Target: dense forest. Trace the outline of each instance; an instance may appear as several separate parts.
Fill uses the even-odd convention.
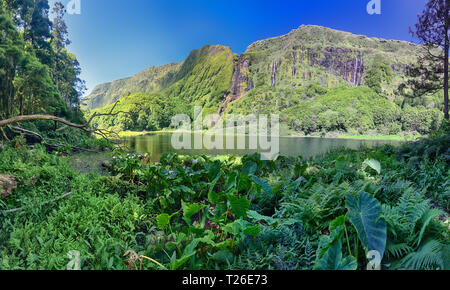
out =
[[[0,28],[1,32],[0,47],[0,102],[1,108],[0,119],[7,119],[11,117],[22,115],[47,114],[78,122],[83,120],[82,114],[80,110],[80,101],[85,89],[84,82],[79,77],[81,70],[76,56],[68,52],[66,48],[70,43],[64,18],[65,10],[63,5],[58,2],[51,10],[47,0],[1,0],[0,5]],[[48,123],[27,124],[36,130],[47,131]],[[53,20],[49,20],[49,13],[55,16]],[[5,130],[2,128],[3,135]]]
[[[185,62],[150,69],[129,79],[100,86],[86,100],[81,99],[86,88],[76,56],[68,51],[69,40],[63,3],[58,2],[50,8],[48,0],[0,0],[0,270],[55,270],[72,269],[95,270],[372,270],[450,270],[450,125],[448,119],[448,65],[450,4],[448,0],[429,0],[412,31],[422,45],[372,39],[314,26],[303,27],[286,36],[255,42],[244,55],[238,56],[225,46],[208,46],[192,52]],[[312,158],[279,156],[276,160],[263,161],[258,154],[242,156],[183,156],[168,152],[156,163],[146,154],[131,153],[116,138],[120,130],[157,130],[169,127],[171,117],[178,112],[189,112],[193,105],[202,105],[207,113],[280,113],[285,125],[308,136],[333,132],[387,134],[414,132],[427,136],[397,147],[388,145],[372,149],[340,149]],[[355,48],[370,44],[374,53],[358,54]],[[339,57],[343,62],[321,62],[319,55]],[[341,44],[335,51],[326,48],[331,41]],[[307,39],[303,48],[292,44]],[[79,264],[73,262],[74,252],[79,254]]]

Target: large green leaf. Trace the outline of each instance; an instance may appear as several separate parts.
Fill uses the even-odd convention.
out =
[[[228,200],[229,200],[231,208],[231,212],[235,215],[236,218],[246,217],[247,215],[247,211],[249,210],[250,206],[250,201],[245,198],[246,197],[242,197],[238,198],[230,194],[226,196]]]
[[[210,203],[215,204],[219,202],[219,194],[214,191],[214,188],[221,177],[222,175],[219,171],[219,173],[213,181],[210,186],[210,188],[208,194],[208,199]]]
[[[344,228],[346,219],[346,216],[340,216],[330,223],[329,232],[330,230],[330,235],[328,236],[323,236],[320,238],[319,245],[319,249],[317,253],[318,258],[322,258],[331,247],[339,240],[340,240],[344,232]]]
[[[238,177],[239,173],[236,171],[232,171],[229,175],[227,179],[226,185],[225,187],[225,191],[227,191],[227,192],[235,188],[236,188],[237,184]]]
[[[314,267],[314,270],[357,270],[357,261],[355,257],[351,256],[345,257],[347,258],[342,258],[342,243],[340,239],[333,242],[331,246],[326,252],[321,259],[318,260]]]
[[[245,162],[242,168],[241,173],[247,175],[252,175],[257,171],[257,167],[258,167],[256,163],[252,161],[247,161],[249,162]]]
[[[262,215],[255,211],[248,211],[247,214],[248,218],[249,218],[257,222],[259,222],[263,221],[269,224],[270,225],[275,225],[277,222],[277,220],[271,217],[265,216]]]
[[[381,174],[381,166],[380,162],[374,159],[366,159],[363,164],[371,168],[377,172],[379,174]]]
[[[245,234],[253,237],[257,237],[260,233],[261,231],[261,227],[258,225],[248,225],[244,230],[244,232]]]
[[[170,216],[167,214],[161,214],[156,217],[157,222],[157,225],[159,229],[164,230],[166,228],[170,221]]]
[[[272,190],[270,185],[268,183],[261,179],[255,176],[252,176],[253,181],[259,186],[264,189],[265,192],[270,195],[272,194]]]
[[[191,217],[193,216],[205,208],[205,205],[197,204],[198,203],[189,204],[191,203],[186,203],[183,201],[182,200],[183,219],[187,222],[185,223],[191,224]]]
[[[378,251],[383,258],[386,247],[387,233],[387,228],[385,220],[380,217],[381,209],[380,203],[366,192],[362,192],[357,199],[348,193],[346,200],[346,204],[349,211],[349,218],[356,229],[363,246],[369,251]]]

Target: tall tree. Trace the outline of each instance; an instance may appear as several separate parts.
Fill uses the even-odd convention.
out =
[[[48,15],[50,7],[48,1],[49,0],[7,0],[7,4],[10,15],[14,20],[15,25],[21,30],[23,30],[23,37],[26,42],[34,48],[36,55],[43,64],[50,65],[52,60],[50,43],[52,22],[50,20]]]
[[[13,82],[23,57],[23,42],[8,13],[4,10],[2,5],[0,8],[0,83],[0,106],[1,104],[0,116],[7,117],[11,116],[15,92],[14,84]]]
[[[49,26],[47,19],[47,0],[0,0],[0,118],[26,114],[45,113],[66,117],[78,117],[72,114],[79,107],[79,96],[83,93],[84,83],[79,79],[80,67],[74,55],[68,53],[65,47],[69,42],[67,38],[67,27],[62,19],[64,12],[58,12],[55,21],[55,27],[50,35]],[[64,7],[59,3],[59,10],[63,11]]]
[[[443,73],[444,77],[443,81],[444,95],[444,110],[445,118],[449,120],[449,91],[449,54],[450,42],[449,38],[450,20],[450,0],[429,0],[422,14],[419,15],[415,33],[417,36],[423,43],[427,49],[427,59],[439,66],[443,66]],[[443,51],[436,53],[436,47],[440,47]]]
[[[85,89],[85,83],[79,77],[81,70],[79,63],[76,58],[75,55],[68,53],[66,48],[71,42],[68,37],[68,30],[64,18],[66,11],[64,5],[60,2],[56,2],[52,10],[54,17],[53,21],[52,38],[51,44],[54,52],[54,61],[53,78],[64,101],[71,108],[78,109],[81,97]]]
[[[68,38],[68,29],[64,19],[65,13],[66,15],[66,10],[64,6],[61,2],[56,2],[52,10],[54,16],[53,23],[53,29],[51,33],[52,35],[52,44],[55,51],[59,53],[69,45],[72,43]]]

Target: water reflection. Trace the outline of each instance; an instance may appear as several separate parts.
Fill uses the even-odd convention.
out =
[[[326,153],[333,149],[339,148],[358,149],[362,147],[367,147],[372,148],[387,144],[400,145],[403,141],[381,140],[364,140],[344,139],[322,138],[288,137],[279,137],[280,151],[280,155],[287,156],[301,156],[308,158]],[[140,153],[150,153],[152,161],[158,161],[163,153],[168,152],[176,152],[183,155],[199,155],[203,154],[215,156],[218,155],[237,155],[241,156],[258,152],[266,152],[259,149],[255,150],[240,150],[234,149],[212,150],[175,150],[171,145],[171,133],[157,133],[140,136],[127,138],[127,145],[134,151]],[[245,136],[246,142],[248,149],[249,137]],[[192,135],[192,149],[194,144],[194,134]],[[237,137],[235,137],[235,145],[237,148]],[[225,147],[225,138],[224,136],[224,149]]]

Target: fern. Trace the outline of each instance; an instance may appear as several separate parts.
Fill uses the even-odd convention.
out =
[[[393,244],[388,243],[386,247],[386,250],[388,257],[396,258],[400,258],[413,251],[413,248],[409,246],[405,243]]]
[[[403,269],[411,269],[418,270],[438,268],[443,268],[443,245],[431,229],[438,217],[444,214],[441,210],[431,208],[429,201],[423,199],[423,195],[416,191],[411,187],[406,190],[395,207],[387,206],[383,207],[384,216],[388,224],[388,230],[389,236],[387,248],[388,258],[394,263],[394,268]]]
[[[439,217],[439,216],[443,215],[443,212],[441,210],[435,209],[429,209],[422,215],[421,219],[422,225],[416,244],[416,245],[420,245],[421,242],[424,236],[425,232],[432,221]]]
[[[444,267],[443,256],[442,249],[443,251],[443,246],[439,241],[435,240],[428,240],[420,247],[418,251],[409,254],[400,261],[400,269],[413,270],[423,270],[436,269],[438,268],[443,269]]]
[[[308,270],[312,270],[313,267],[315,262],[316,257],[315,252],[309,240],[306,241],[305,249],[305,253],[303,257],[305,264],[305,268]]]

